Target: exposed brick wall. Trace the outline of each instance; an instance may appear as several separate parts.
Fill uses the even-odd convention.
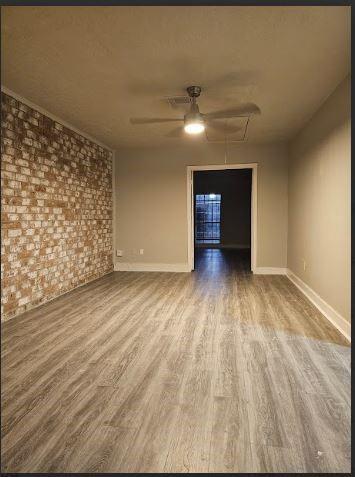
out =
[[[112,153],[11,97],[2,93],[1,177],[2,185],[2,265],[2,319],[10,318],[107,273],[113,271],[112,254]]]

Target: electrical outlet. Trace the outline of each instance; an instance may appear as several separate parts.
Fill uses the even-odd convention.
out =
[[[140,255],[143,255],[144,253],[144,249],[140,249],[139,252]]]
[[[122,257],[123,255],[123,251],[121,250],[116,250],[116,256],[118,257]]]

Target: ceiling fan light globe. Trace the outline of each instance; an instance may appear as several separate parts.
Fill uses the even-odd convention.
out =
[[[202,133],[205,129],[205,127],[203,123],[199,122],[191,122],[186,124],[185,123],[184,129],[186,133],[191,134],[198,134]]]

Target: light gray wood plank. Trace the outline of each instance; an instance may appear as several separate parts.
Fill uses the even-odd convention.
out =
[[[2,325],[2,436],[2,472],[334,472],[350,472],[350,346],[340,334],[285,276],[252,276],[241,253],[224,252],[229,260],[222,260],[220,254],[212,254],[212,261],[200,261],[196,272],[190,274],[121,272],[108,275]]]

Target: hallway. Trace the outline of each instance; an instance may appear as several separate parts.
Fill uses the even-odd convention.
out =
[[[238,272],[251,273],[250,264],[250,249],[234,249],[212,248],[195,248],[195,270],[199,273],[210,273],[214,275]]]

